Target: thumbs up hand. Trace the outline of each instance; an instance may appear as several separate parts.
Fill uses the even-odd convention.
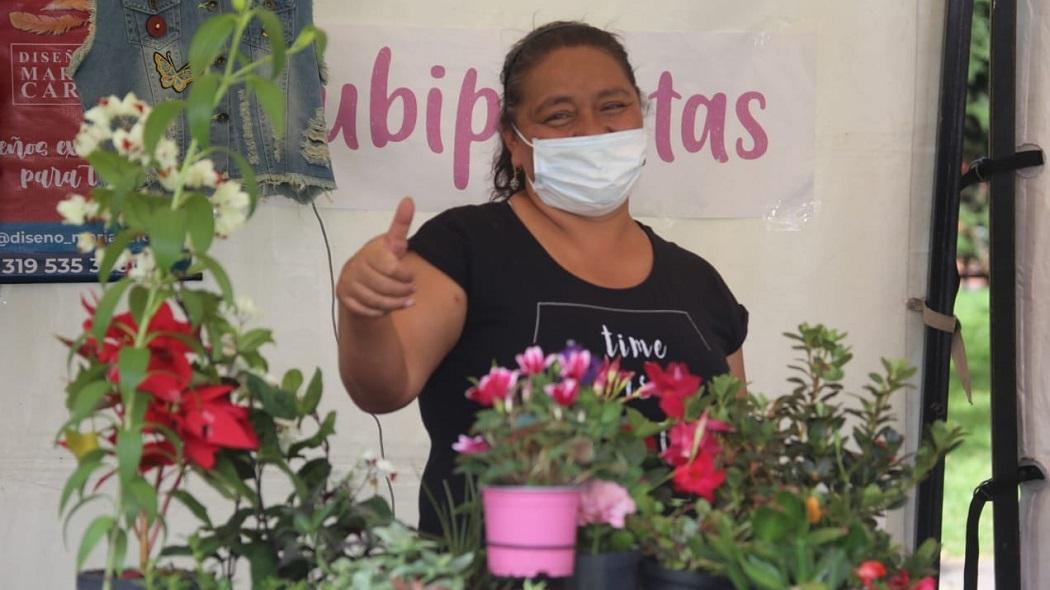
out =
[[[382,317],[392,311],[413,305],[412,295],[415,291],[415,274],[402,262],[408,251],[408,234],[414,213],[414,203],[410,197],[405,197],[400,202],[387,232],[371,239],[348,260],[342,269],[336,289],[337,296],[342,305],[353,315],[374,318]]]

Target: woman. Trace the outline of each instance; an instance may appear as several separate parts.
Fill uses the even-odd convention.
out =
[[[494,164],[494,202],[451,209],[429,220],[408,240],[414,204],[407,198],[400,202],[389,230],[365,244],[343,267],[337,290],[340,303],[340,369],[345,386],[358,407],[373,413],[392,412],[419,398],[421,415],[433,443],[422,483],[437,493],[448,478],[457,494],[463,486],[455,480],[453,441],[469,430],[479,406],[463,397],[470,377],[485,375],[493,362],[514,367],[514,355],[533,343],[554,352],[573,340],[596,356],[621,357],[622,367],[636,372],[636,387],[644,380],[643,362],[685,362],[692,372],[706,378],[729,371],[744,380],[742,345],[746,333],[747,311],[738,304],[716,271],[706,261],[662,239],[630,217],[627,198],[644,164],[646,138],[643,126],[643,102],[624,48],[613,35],[580,22],[554,22],[533,31],[511,49],[503,67],[502,149]],[[420,530],[438,532],[436,513],[421,492]],[[658,419],[660,408],[646,399],[641,410]]]

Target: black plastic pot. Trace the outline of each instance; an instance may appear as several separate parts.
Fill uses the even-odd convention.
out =
[[[592,555],[577,553],[573,577],[565,580],[560,587],[564,590],[637,590],[639,586],[639,574],[638,569],[641,555],[637,552],[623,552]]]
[[[78,572],[77,577],[76,590],[101,590],[104,586],[104,572],[101,570],[89,570],[91,571]],[[113,579],[110,586],[111,590],[143,590],[145,587],[144,581],[140,579]]]
[[[104,572],[101,570],[90,570],[77,573],[76,590],[102,590],[104,586]],[[116,578],[111,581],[110,590],[142,590],[146,588],[145,580],[141,578],[123,579]],[[193,581],[188,572],[180,572],[184,578],[178,587],[184,590],[198,590],[198,586]],[[166,585],[161,585],[165,588],[170,587]]]
[[[672,570],[664,568],[654,562],[647,560],[642,562],[641,571],[642,582],[641,587],[645,590],[733,590],[733,584],[726,578],[697,572]]]

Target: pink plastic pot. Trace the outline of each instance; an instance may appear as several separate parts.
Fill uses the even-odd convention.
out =
[[[482,494],[486,532],[488,569],[494,576],[509,577],[534,577],[542,574],[551,577],[572,576],[574,567],[578,507],[580,499],[578,487],[509,487],[482,487]]]

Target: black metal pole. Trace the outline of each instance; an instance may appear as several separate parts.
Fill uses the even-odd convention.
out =
[[[990,265],[991,401],[992,477],[999,492],[995,495],[993,508],[996,588],[1021,589],[1019,538],[1017,405],[1016,336],[1015,175],[1011,173],[993,176],[990,182],[989,215]],[[994,0],[991,11],[990,98],[990,148],[992,160],[1012,155],[1015,149],[1017,0]]]
[[[942,62],[931,222],[930,253],[926,303],[932,310],[952,316],[959,281],[956,265],[956,246],[960,196],[960,172],[963,149],[963,135],[973,9],[974,0],[946,0],[946,15]],[[921,418],[923,429],[932,422],[945,419],[947,414],[951,334],[927,327],[925,333]],[[944,469],[943,461],[918,488],[915,523],[916,545],[929,538],[941,539]]]

